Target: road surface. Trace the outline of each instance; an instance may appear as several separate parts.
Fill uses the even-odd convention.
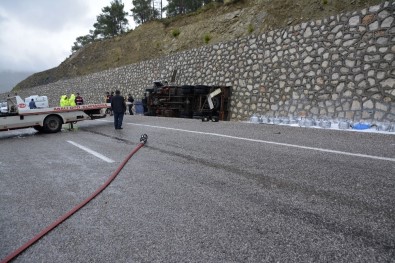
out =
[[[106,181],[128,154],[137,146],[141,133],[149,136],[148,143],[133,156],[109,187],[87,205],[16,258],[15,262],[395,262],[395,135],[233,122],[203,122],[196,120],[133,116],[126,115],[124,121],[123,130],[115,130],[111,117],[101,120],[80,122],[74,131],[63,130],[56,134],[38,134],[32,129],[0,132],[0,240],[0,258],[4,258],[91,194]]]

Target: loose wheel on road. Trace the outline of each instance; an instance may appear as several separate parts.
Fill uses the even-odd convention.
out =
[[[55,133],[60,131],[62,126],[62,121],[59,116],[49,115],[51,116],[47,116],[44,121],[44,131],[48,133]]]

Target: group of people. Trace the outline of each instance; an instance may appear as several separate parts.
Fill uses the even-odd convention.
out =
[[[79,93],[75,93],[78,95],[76,96],[73,94],[70,95],[70,97],[67,97],[67,95],[62,95],[60,99],[60,105],[61,107],[70,106],[83,105],[84,103],[84,101],[82,97]]]
[[[127,108],[130,115],[133,115],[133,107],[134,99],[132,95],[128,93],[128,97],[126,99],[121,95],[119,90],[116,90],[114,95],[114,92],[106,92],[105,98],[105,102],[111,104],[110,113],[111,116],[114,116],[114,123],[115,129],[122,129],[123,116],[126,114]],[[62,95],[60,99],[60,106],[63,107],[70,106],[83,105],[84,101],[80,94],[76,93],[77,97],[72,93],[69,98],[67,95]],[[30,106],[31,107],[35,107],[33,99]]]
[[[111,104],[110,113],[111,116],[114,115],[114,123],[115,129],[123,129],[122,127],[123,117],[126,113],[127,108],[130,115],[134,115],[132,110],[134,101],[133,95],[129,94],[126,99],[121,95],[119,90],[116,90],[114,96],[114,92],[106,92],[105,102]],[[67,95],[62,95],[60,99],[60,106],[63,107],[70,106],[83,105],[84,101],[80,94],[76,92],[77,96],[71,94],[69,98]],[[29,104],[29,107],[32,109],[36,108],[34,99],[32,99]]]
[[[130,115],[133,115],[133,110],[132,110],[134,99],[132,95],[128,93],[128,96],[126,100],[121,94],[119,90],[116,90],[114,96],[114,92],[106,92],[106,94],[105,99],[106,103],[111,103],[110,114],[114,116],[114,123],[115,129],[123,129],[122,126],[123,118],[126,113],[127,108],[128,110]],[[129,102],[127,106],[126,101]]]

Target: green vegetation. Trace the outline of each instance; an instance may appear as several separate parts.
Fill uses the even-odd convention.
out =
[[[206,33],[203,38],[204,39],[204,43],[207,44],[209,43],[212,38],[210,34],[208,33]]]
[[[134,21],[138,24],[142,24],[157,18],[161,18],[161,14],[158,9],[157,9],[152,5],[151,0],[133,0],[132,3],[134,7],[131,10]]]
[[[195,12],[202,8],[211,8],[211,5],[221,3],[219,4],[224,4],[224,0],[168,0],[168,4],[165,9],[167,11],[167,15],[170,16],[176,16],[182,14],[186,14]]]
[[[176,29],[173,29],[171,33],[173,37],[177,38],[181,32],[180,31],[177,27]]]
[[[127,21],[126,17],[128,13],[124,11],[124,4],[119,0],[115,0],[110,3],[112,4],[101,9],[103,13],[97,16],[97,22],[92,26],[96,29],[90,31],[88,35],[78,37],[74,43],[74,45],[71,49],[72,53],[80,49],[86,45],[95,41],[99,39],[110,38],[125,33],[127,30],[128,19]]]
[[[158,19],[162,19],[162,13],[166,11],[168,17],[172,18],[180,15],[204,12],[207,10],[224,4],[224,0],[168,0],[168,5],[163,8],[163,0],[132,0],[133,7],[130,11],[135,22],[139,25]],[[75,52],[88,44],[98,40],[110,38],[127,32],[128,21],[125,17],[129,14],[124,11],[124,5],[121,0],[113,0],[109,5],[101,9],[103,13],[97,16],[97,21],[93,26],[95,30],[90,30],[89,34],[77,37],[73,47],[71,48],[71,52]],[[162,21],[165,26],[168,26],[173,20],[168,18]],[[172,33],[173,37],[177,37],[180,32],[175,31]],[[241,0],[232,0],[231,2],[238,2]]]
[[[251,24],[249,24],[248,27],[248,33],[251,34],[254,30],[254,26]]]

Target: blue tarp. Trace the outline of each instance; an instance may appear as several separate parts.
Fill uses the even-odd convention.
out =
[[[368,129],[372,126],[370,124],[358,123],[352,126],[353,129],[361,130]]]
[[[144,110],[143,103],[140,101],[136,101],[134,102],[135,108],[135,113],[138,114],[144,114]]]

